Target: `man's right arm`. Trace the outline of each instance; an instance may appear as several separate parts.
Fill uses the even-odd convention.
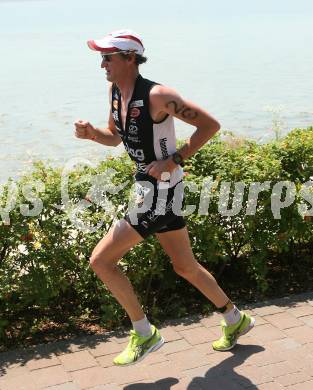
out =
[[[122,140],[117,132],[112,116],[111,112],[110,112],[108,124],[108,128],[96,128],[87,121],[81,120],[76,121],[75,124],[76,131],[75,134],[77,138],[93,140],[94,141],[107,146],[116,146],[120,144]]]
[[[108,146],[118,146],[122,141],[116,129],[111,110],[110,109],[108,124],[107,128],[96,128],[87,121],[81,120],[76,121],[75,124],[76,131],[75,134],[77,138],[88,139],[92,140],[101,144]],[[112,85],[109,85],[109,100],[111,105],[111,97]]]
[[[108,127],[104,129],[97,129],[99,128],[94,129],[94,133],[93,140],[99,143],[109,146],[118,146],[122,141],[122,140],[117,131],[115,125],[112,115],[110,111],[108,123]]]

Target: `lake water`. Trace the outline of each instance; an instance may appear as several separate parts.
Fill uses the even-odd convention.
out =
[[[106,147],[74,137],[73,123],[77,118],[87,119],[97,126],[105,126],[109,112],[105,74],[100,68],[100,56],[86,47],[86,39],[102,37],[109,31],[121,28],[130,28],[142,35],[146,49],[147,63],[141,66],[141,73],[146,77],[175,88],[185,97],[203,106],[221,122],[223,129],[264,142],[274,137],[272,122],[276,117],[284,134],[295,127],[306,127],[313,124],[313,2],[309,0],[265,0],[254,2],[250,0],[224,1],[201,0],[190,2],[161,0],[154,2],[140,0],[133,2],[121,0],[117,2],[72,0],[0,1],[0,183],[5,182],[9,176],[16,178],[29,168],[34,159],[47,159],[57,166],[76,156],[97,161],[110,154],[120,153],[122,149]],[[177,137],[184,138],[191,134],[194,129],[177,121]]]

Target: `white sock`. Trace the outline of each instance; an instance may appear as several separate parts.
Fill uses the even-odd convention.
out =
[[[235,324],[239,322],[241,318],[241,315],[239,310],[234,304],[234,308],[229,311],[226,313],[222,313],[222,314],[227,325],[231,325]]]
[[[151,329],[151,325],[148,320],[146,316],[141,320],[133,322],[132,323],[134,330],[142,336],[145,337],[150,336],[152,333]]]

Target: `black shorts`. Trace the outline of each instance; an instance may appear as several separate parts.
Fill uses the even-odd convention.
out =
[[[135,186],[136,198],[135,205],[127,213],[125,217],[126,221],[144,238],[148,237],[150,234],[167,232],[177,230],[186,226],[184,219],[180,214],[183,204],[183,197],[184,191],[182,182],[177,183],[176,185],[170,188],[167,187],[167,183],[161,183],[158,188],[157,184],[146,181],[136,181]]]

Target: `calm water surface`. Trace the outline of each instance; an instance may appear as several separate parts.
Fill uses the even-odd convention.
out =
[[[141,73],[146,77],[174,87],[184,96],[203,106],[221,122],[223,129],[231,130],[238,134],[265,142],[273,137],[272,120],[277,118],[284,133],[295,127],[306,127],[313,124],[313,31],[312,26],[313,2],[308,0],[284,0],[251,2],[246,0],[224,1],[218,6],[215,1],[196,0],[187,6],[185,2],[161,0],[157,2],[135,1],[106,2],[102,0],[76,1],[68,0],[0,1],[0,174],[0,183],[5,182],[9,176],[16,178],[29,168],[34,159],[47,159],[57,166],[76,156],[97,161],[109,154],[120,153],[122,149],[106,147],[90,142],[76,139],[73,134],[73,122],[78,118],[89,119],[95,126],[105,126],[108,115],[107,85],[104,73],[100,68],[100,56],[87,48],[85,40],[99,37],[112,30],[125,27],[132,28],[143,36],[148,62],[141,67]],[[193,129],[178,121],[177,134],[180,139],[190,135]]]

